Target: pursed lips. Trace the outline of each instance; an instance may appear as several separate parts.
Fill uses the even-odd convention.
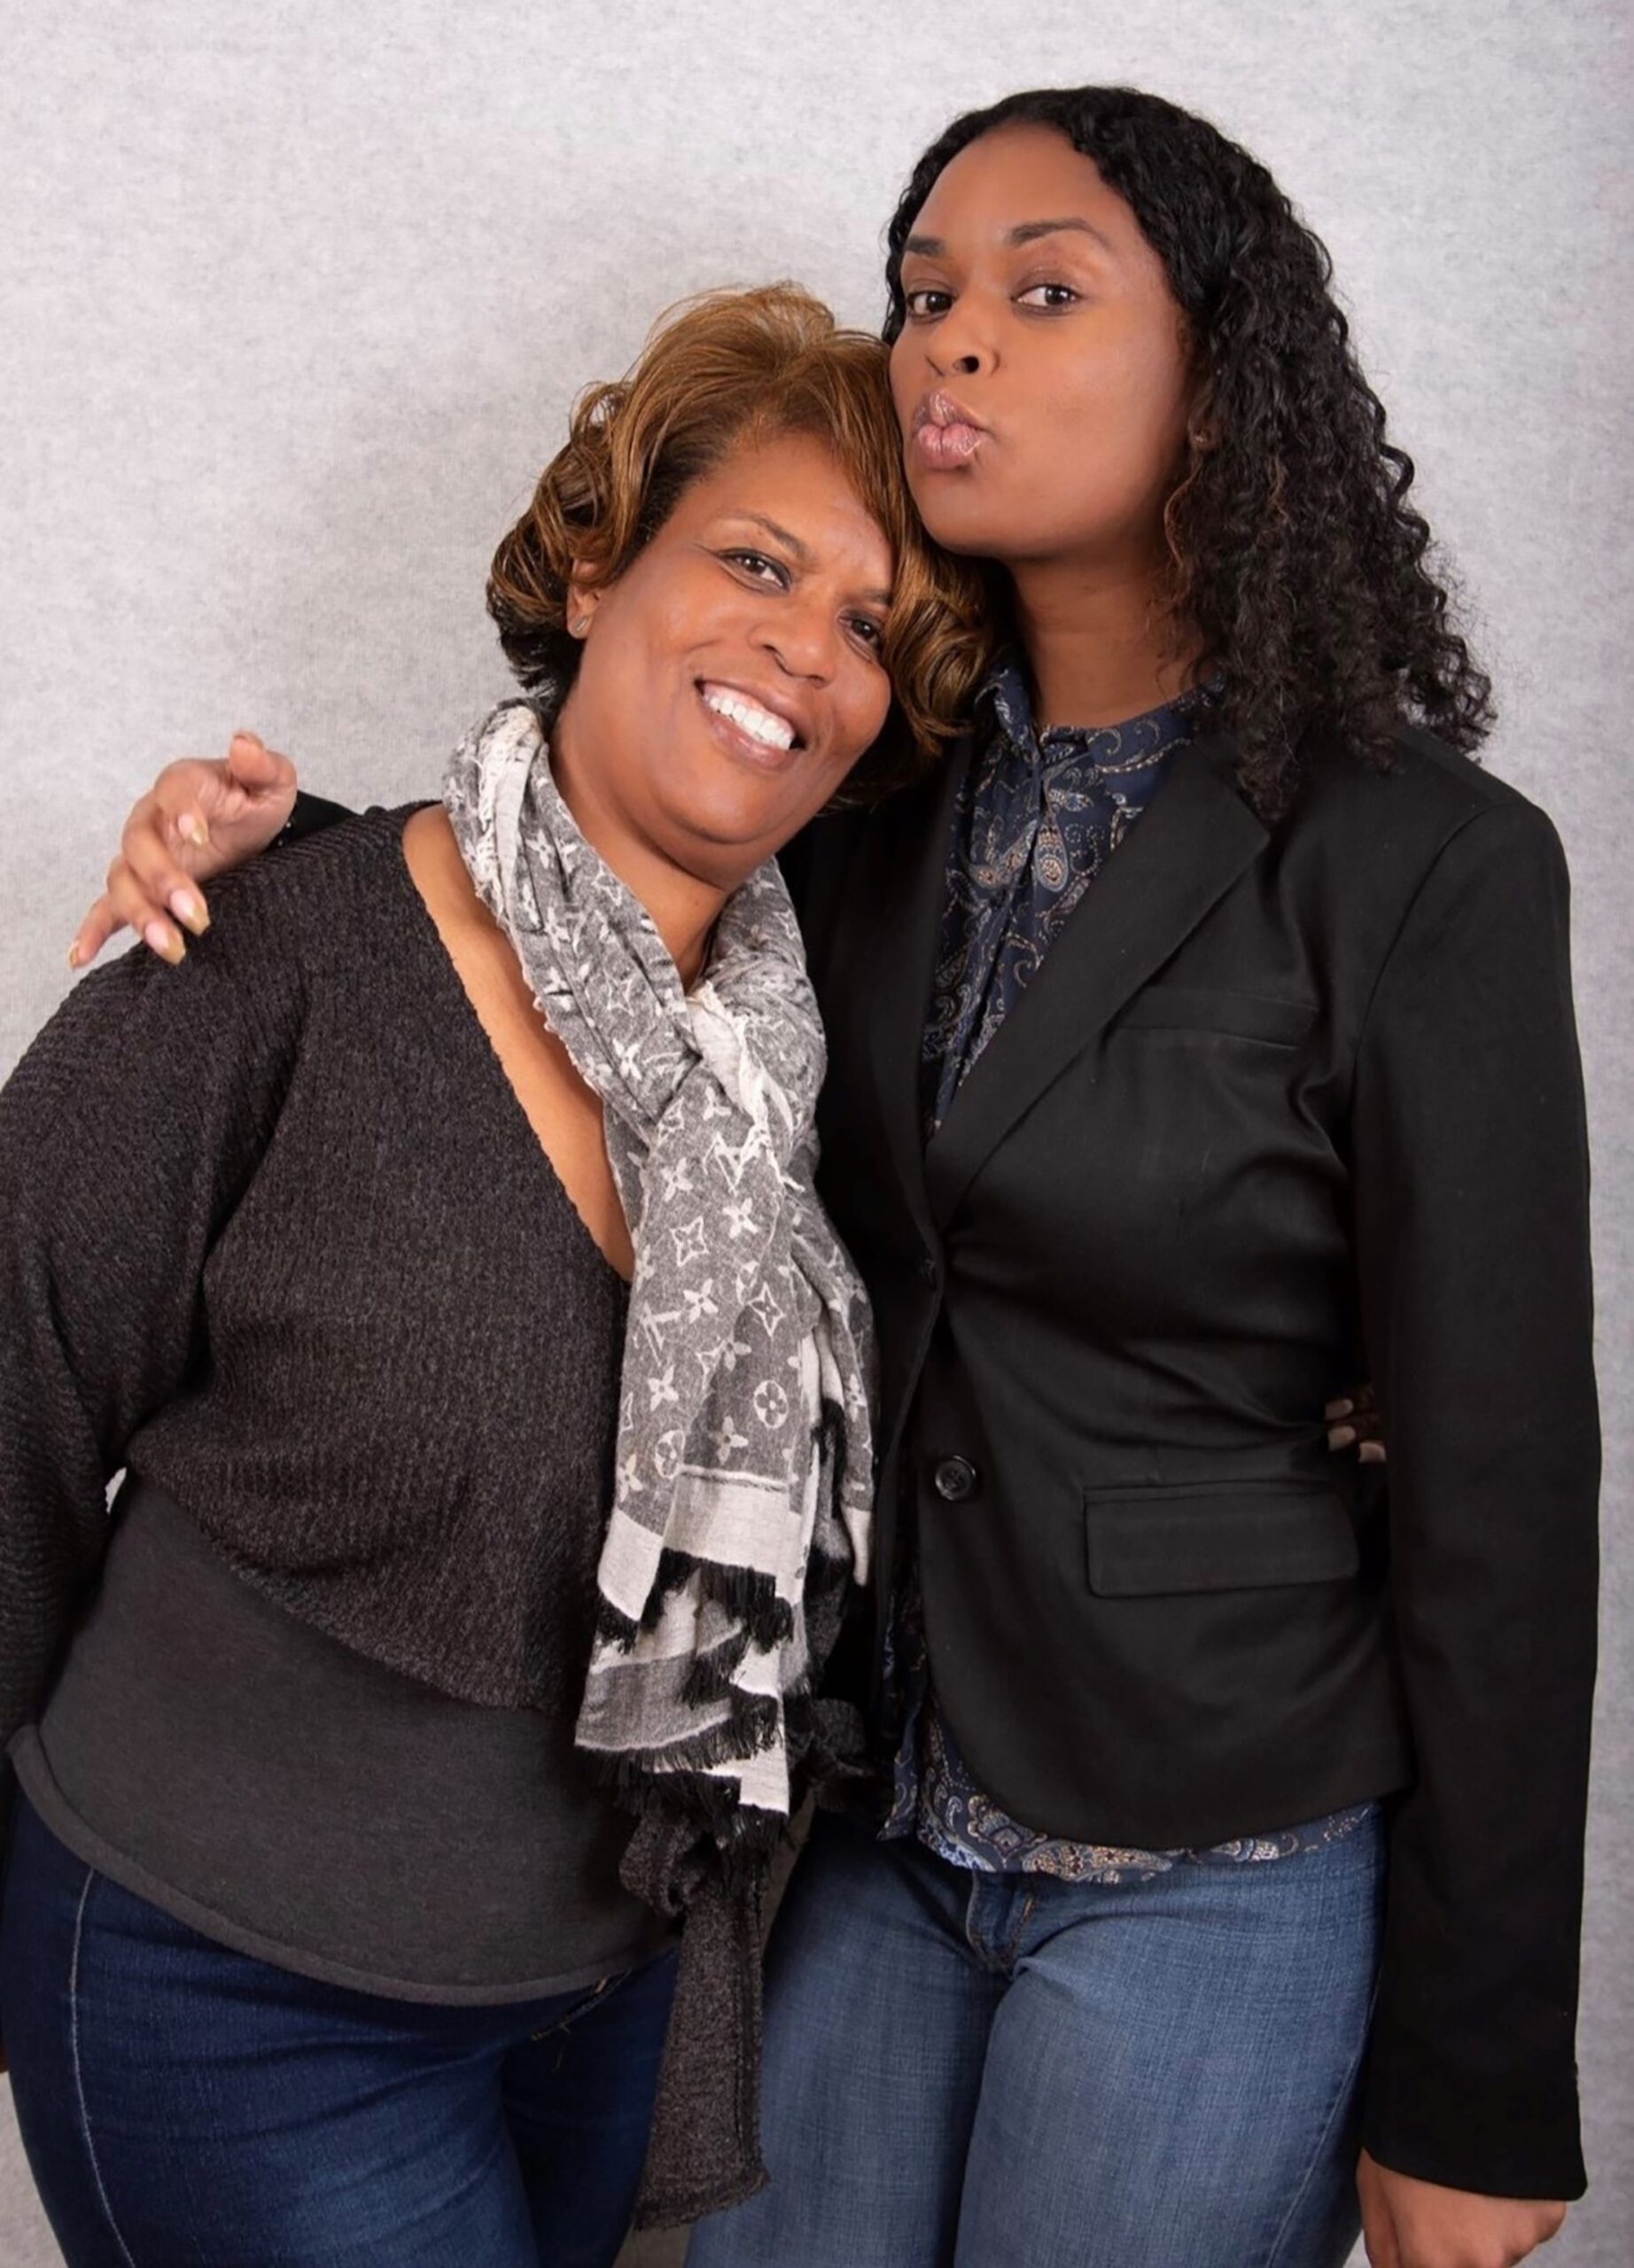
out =
[[[969,464],[989,432],[953,396],[938,388],[927,394],[917,406],[913,423],[912,441],[922,462],[933,469],[953,469]]]

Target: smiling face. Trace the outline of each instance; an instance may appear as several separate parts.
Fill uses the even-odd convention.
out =
[[[966,146],[945,168],[914,220],[900,268],[906,320],[891,351],[891,385],[904,434],[908,482],[927,530],[948,549],[1009,563],[1070,559],[1116,573],[1149,569],[1163,557],[1163,511],[1182,463],[1192,388],[1182,319],[1161,261],[1127,206],[1062,134],[1030,124],[1001,128]]]
[[[825,805],[884,725],[891,693],[881,651],[895,568],[886,534],[823,443],[801,433],[741,444],[685,490],[667,519],[613,584],[579,592],[569,617],[585,625],[583,657],[553,737],[564,792],[682,872],[720,889],[733,888]]]

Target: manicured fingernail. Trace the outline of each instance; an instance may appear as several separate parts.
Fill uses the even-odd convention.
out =
[[[1329,1446],[1337,1449],[1352,1446],[1358,1438],[1355,1429],[1348,1426],[1341,1426],[1329,1433]]]
[[[188,812],[183,814],[177,823],[178,830],[183,840],[196,847],[206,847],[209,840],[207,825],[197,812]]]
[[[179,935],[166,923],[155,920],[145,926],[143,933],[145,943],[158,956],[172,965],[178,964],[184,957],[185,948]]]
[[[171,894],[167,900],[170,910],[195,936],[202,936],[209,926],[209,917],[202,902],[190,889],[179,889]]]
[[[1384,1443],[1368,1442],[1363,1445],[1360,1453],[1360,1461],[1366,1463],[1383,1463],[1388,1461],[1387,1447]]]
[[[1332,1419],[1342,1418],[1352,1414],[1356,1406],[1351,1399],[1338,1399],[1327,1405],[1326,1415]]]
[[[71,969],[77,969],[81,965],[84,951],[77,936],[69,948],[67,958],[68,965]]]

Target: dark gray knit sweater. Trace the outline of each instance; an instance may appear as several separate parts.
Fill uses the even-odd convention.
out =
[[[557,1728],[576,1718],[593,1634],[626,1299],[609,1266],[562,1266],[562,1219],[591,1254],[406,870],[401,811],[345,821],[223,879],[214,890],[214,926],[174,971],[141,949],[78,986],[0,1094],[0,1746],[35,1715],[98,1570],[107,1537],[106,1482],[123,1465],[192,1520],[230,1567],[284,1611],[372,1661],[473,1704],[544,1711]],[[731,1884],[707,1871],[682,1886],[666,1837],[644,1821],[627,1849],[625,1876],[687,1930],[642,2213],[651,2219],[696,2217],[758,2186],[759,1871]]]
[[[592,1633],[625,1304],[611,1269],[561,1266],[561,1192],[406,871],[400,812],[370,815],[223,879],[214,894],[214,927],[175,970],[141,949],[82,982],[22,1060],[0,1102],[0,1741],[34,1711],[105,1549],[105,1484],[125,1464],[184,1510],[242,1577],[287,1610],[370,1658],[474,1702],[576,1714]]]

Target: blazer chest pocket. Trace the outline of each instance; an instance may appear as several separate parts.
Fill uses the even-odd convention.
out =
[[[1318,1011],[1309,1001],[1210,988],[1202,989],[1160,983],[1138,994],[1120,1015],[1115,1029],[1163,1030],[1248,1039],[1290,1048],[1298,1046],[1309,1033]]]
[[[1085,1490],[1089,1588],[1097,1596],[1126,1597],[1225,1591],[1344,1580],[1358,1574],[1360,1562],[1357,1535],[1345,1505],[1335,1491],[1317,1482],[1269,1480]]]

